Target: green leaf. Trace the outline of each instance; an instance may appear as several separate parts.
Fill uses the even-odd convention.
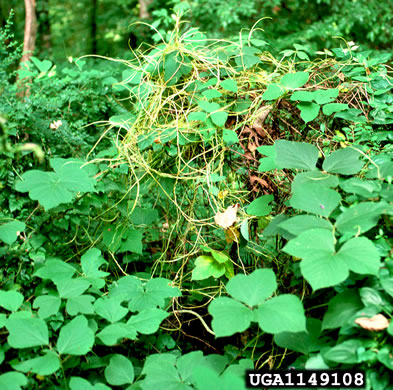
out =
[[[300,299],[296,296],[288,294],[284,294],[272,298],[264,303],[255,310],[255,316],[261,329],[265,332],[275,334],[283,332],[301,332],[306,331],[306,319],[304,313],[304,309]]]
[[[81,295],[74,298],[69,298],[67,301],[66,306],[66,310],[69,315],[74,316],[75,316],[80,313],[83,314],[94,314],[94,310],[93,303],[95,300],[94,296],[88,295]]]
[[[133,327],[123,323],[114,323],[116,324],[111,324],[102,329],[96,336],[102,341],[105,345],[110,346],[117,344],[120,339],[127,338],[132,340],[136,340],[137,333],[136,329]]]
[[[275,273],[270,269],[258,269],[248,275],[239,274],[229,280],[227,284],[227,292],[234,298],[250,306],[255,306],[261,304],[269,297],[270,297],[277,287]]]
[[[193,381],[196,386],[196,390],[214,389],[237,390],[244,390],[244,379],[233,374],[232,373],[224,374],[220,376],[218,372],[212,368],[208,367],[199,366],[194,369],[193,375]]]
[[[120,253],[128,251],[133,253],[142,254],[143,246],[142,241],[143,235],[143,231],[139,230],[128,229],[126,233],[125,239],[126,240],[121,243],[120,248],[118,251]]]
[[[337,150],[330,155],[324,160],[323,165],[323,169],[328,172],[346,175],[352,175],[357,173],[364,167],[364,162],[359,161],[360,154],[357,150],[350,148],[345,148]]]
[[[325,104],[330,103],[336,99],[334,98],[337,98],[339,94],[339,90],[337,89],[328,89],[326,90],[320,89],[313,92],[313,99],[317,104],[321,105]]]
[[[107,262],[102,258],[100,249],[94,248],[90,248],[81,258],[81,263],[82,271],[86,277],[91,278],[103,278],[109,275],[109,272],[100,271],[99,268],[103,265],[107,265]]]
[[[235,131],[227,129],[223,129],[223,140],[226,145],[232,145],[238,143],[239,141],[237,134]]]
[[[83,294],[90,286],[90,282],[84,279],[80,278],[76,278],[72,279],[68,279],[58,280],[55,283],[57,287],[59,294],[61,298],[74,298],[79,296]]]
[[[22,304],[24,300],[24,298],[22,294],[16,291],[4,291],[0,290],[0,306],[9,311],[16,311],[19,309]]]
[[[238,89],[237,84],[235,80],[231,79],[228,78],[220,82],[220,86],[224,89],[228,91],[236,93]]]
[[[223,127],[225,124],[228,117],[228,113],[224,111],[219,111],[211,114],[210,117],[215,125],[219,127]]]
[[[286,88],[290,89],[294,89],[302,87],[308,81],[309,77],[309,73],[307,72],[296,72],[294,73],[289,73],[283,76],[281,79],[280,83]]]
[[[129,320],[127,321],[127,325],[132,327],[136,329],[139,333],[146,334],[151,334],[156,333],[162,321],[170,315],[163,310],[155,308],[150,309],[143,310],[143,311],[136,315],[131,316]]]
[[[345,180],[340,181],[340,188],[342,188],[345,192],[355,194],[362,196],[366,198],[376,197],[378,192],[381,190],[381,186],[378,181],[370,180],[365,180],[355,177]]]
[[[3,390],[21,390],[21,386],[26,386],[28,382],[26,376],[20,373],[16,372],[8,372],[1,375],[0,376],[0,388]]]
[[[377,356],[378,361],[380,362],[386,367],[390,370],[393,371],[393,367],[392,348],[389,346],[385,345],[378,351]]]
[[[18,237],[18,233],[24,231],[26,227],[25,223],[15,220],[1,225],[0,228],[0,239],[4,242],[9,245],[13,244],[17,239]]]
[[[119,386],[127,384],[131,384],[134,380],[134,369],[133,365],[129,359],[124,356],[119,354],[115,354],[110,358],[109,365],[106,367],[104,372],[106,381],[111,385],[115,386]]]
[[[318,116],[320,107],[318,104],[311,102],[302,102],[297,105],[297,107],[300,111],[300,115],[306,124],[307,123],[313,120]]]
[[[387,204],[383,202],[376,203],[374,202],[361,202],[347,209],[339,215],[336,221],[336,228],[341,234],[354,235],[358,235],[366,232],[378,224],[380,217],[387,209]]]
[[[363,341],[355,339],[351,339],[337,345],[323,353],[323,358],[330,361],[339,363],[348,364],[353,364],[360,363],[357,352],[359,348],[363,347]]]
[[[49,344],[48,328],[44,320],[37,318],[19,318],[16,314],[20,313],[16,313],[10,315],[5,325],[9,333],[8,340],[9,345],[13,348],[27,348],[45,345]]]
[[[192,112],[187,116],[188,121],[200,121],[205,122],[207,118],[207,116],[205,112],[201,112],[200,111],[196,112]]]
[[[198,105],[205,111],[209,113],[211,113],[220,109],[220,105],[217,103],[211,103],[203,100],[199,100],[201,101],[198,101]]]
[[[247,213],[251,215],[258,216],[265,216],[271,213],[272,209],[272,205],[268,205],[274,200],[274,195],[264,195],[258,198],[257,198],[251,202],[247,208]]]
[[[349,108],[347,104],[341,103],[329,103],[331,104],[327,104],[322,107],[323,114],[327,115],[328,116],[334,113],[339,112],[343,110],[345,110]]]
[[[61,300],[59,297],[50,295],[42,295],[44,296],[39,296],[35,299],[33,304],[33,308],[39,308],[38,312],[38,316],[42,319],[45,319],[51,316],[56,314],[59,310],[61,302]]]
[[[280,166],[284,168],[291,168],[309,170],[316,170],[316,165],[318,157],[318,149],[314,146],[306,143],[302,143],[283,140],[279,140],[275,142],[276,156],[276,163]]]
[[[59,336],[57,342],[57,349],[60,354],[79,355],[84,355],[88,353],[91,349],[94,343],[94,335],[93,331],[89,328],[87,319],[83,315],[79,315],[73,319],[67,324],[62,326],[60,330]]]
[[[307,318],[306,325],[306,332],[285,332],[274,335],[274,342],[282,348],[286,348],[307,355],[313,352],[319,351],[321,347],[320,343],[318,341],[321,331],[321,321],[313,318]]]
[[[331,223],[325,219],[320,218],[316,216],[308,215],[297,215],[286,220],[280,223],[278,226],[286,230],[295,236],[296,236],[305,231],[311,229],[319,228],[328,230],[333,231],[333,227]]]
[[[359,291],[355,289],[349,289],[338,294],[328,302],[328,309],[325,314],[323,319],[322,328],[325,329],[331,329],[340,328],[357,312],[364,307],[360,299],[359,295]]]
[[[308,91],[295,91],[291,96],[290,100],[293,101],[310,102],[312,102],[314,96],[312,92]]]
[[[270,84],[262,96],[263,101],[264,100],[275,100],[282,96],[286,91],[281,87],[277,84]]]
[[[102,298],[98,298],[94,304],[94,309],[96,313],[101,317],[105,319],[109,322],[114,323],[119,321],[126,316],[129,310],[121,305],[121,301],[117,298],[109,297]]]
[[[250,325],[253,318],[253,312],[248,308],[239,302],[227,297],[220,297],[213,300],[210,304],[208,308],[209,313],[213,316],[212,327],[217,337],[221,337],[230,336],[236,333],[245,331]]]
[[[320,171],[312,171],[308,172],[302,172],[297,174],[294,179],[291,186],[293,191],[297,190],[305,184],[310,183],[317,183],[322,186],[329,188],[334,188],[338,186],[339,180],[337,176],[327,174]]]
[[[49,71],[53,64],[51,61],[47,60],[40,61],[39,59],[33,56],[31,56],[30,59],[38,69],[41,73],[45,73],[45,72]]]
[[[212,276],[215,278],[219,278],[221,276],[225,273],[225,266],[217,261],[211,256],[203,255],[198,257],[195,261],[195,267],[192,273],[192,280],[201,280],[206,279]]]
[[[379,256],[375,247],[371,241],[363,237],[356,238],[346,242],[339,251],[335,253],[333,233],[325,229],[312,229],[304,232],[295,238],[289,241],[283,250],[293,256],[303,258],[300,267],[303,276],[311,285],[314,290],[335,285],[345,280],[349,274],[349,270],[363,274],[377,274],[379,266]]]
[[[202,94],[205,98],[209,100],[212,99],[217,98],[222,96],[222,94],[218,91],[215,89],[208,89],[203,92],[202,93]]]
[[[260,172],[266,172],[271,171],[275,169],[282,169],[282,167],[277,164],[276,161],[276,157],[277,155],[275,145],[264,145],[257,148],[257,151],[262,154],[268,157],[266,157],[259,160],[260,164],[258,170]]]
[[[341,197],[337,191],[321,185],[317,182],[313,183],[306,183],[301,186],[297,186],[293,191],[293,194],[290,200],[290,204],[293,208],[304,211],[324,217],[328,217],[334,211],[341,201]]]
[[[25,373],[32,372],[32,373],[44,376],[50,375],[56,372],[60,367],[60,362],[58,357],[55,352],[49,351],[43,356],[37,357],[12,365],[15,370],[21,371]]]
[[[44,265],[35,272],[34,275],[39,277],[42,279],[49,279],[53,281],[59,281],[72,278],[72,277],[76,271],[74,267],[60,260],[56,259],[49,259],[45,261]]]
[[[76,162],[72,159],[68,160],[62,159],[52,159],[51,164],[55,165],[55,172],[46,172],[35,170],[28,171],[23,174],[20,181],[15,186],[16,190],[22,192],[29,192],[30,199],[37,200],[47,210],[55,207],[63,203],[70,203],[74,198],[77,192],[91,192],[95,190],[95,179],[90,178],[86,169],[81,169],[82,162]]]

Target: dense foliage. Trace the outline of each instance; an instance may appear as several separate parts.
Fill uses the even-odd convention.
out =
[[[0,256],[3,265],[0,277],[0,323],[2,338],[0,349],[0,388],[141,389],[245,389],[245,370],[357,368],[366,371],[367,389],[389,389],[392,369],[393,248],[393,146],[393,102],[390,54],[343,41],[339,48],[321,30],[361,37],[368,22],[371,27],[365,45],[386,45],[389,23],[375,24],[373,7],[358,0],[356,16],[365,20],[361,28],[349,15],[345,25],[336,18],[341,12],[352,14],[355,2],[346,1],[341,11],[334,2],[306,2],[316,11],[301,35],[285,35],[304,11],[297,1],[270,1],[258,6],[249,0],[240,7],[220,2],[175,2],[175,18],[159,1],[151,3],[155,35],[145,39],[143,28],[138,34],[147,42],[120,59],[101,60],[86,58],[55,64],[52,57],[34,56],[18,70],[21,49],[13,34],[12,17],[0,32]],[[118,0],[115,8],[103,0],[101,10],[110,27],[100,39],[99,48],[110,47],[115,29],[125,21],[113,14],[131,3]],[[245,30],[244,23],[268,8],[277,17],[289,20],[263,35],[256,25]],[[192,28],[178,15],[187,10],[202,29]],[[82,33],[73,30],[63,37],[69,49]],[[47,9],[52,13],[70,4],[65,1]],[[52,24],[54,37],[64,31]],[[75,45],[75,53],[89,48]],[[211,23],[217,12],[222,18]],[[210,33],[227,39],[212,39]],[[392,17],[380,7],[385,18]]]

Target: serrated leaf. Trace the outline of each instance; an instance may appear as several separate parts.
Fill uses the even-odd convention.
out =
[[[56,372],[60,367],[60,362],[58,357],[55,352],[49,351],[43,356],[37,357],[12,365],[15,370],[21,371],[25,373],[31,372],[38,375],[45,376],[50,375]]]
[[[276,164],[285,168],[292,168],[308,170],[316,170],[316,165],[318,157],[318,149],[314,146],[310,144],[304,143],[295,142],[283,140],[279,140],[275,142],[276,156]]]
[[[297,105],[297,107],[300,111],[300,115],[306,124],[307,123],[313,120],[318,116],[320,107],[318,104],[311,102],[302,102]]]
[[[238,89],[237,84],[235,80],[231,79],[228,78],[220,82],[220,86],[224,89],[228,91],[236,93]]]
[[[264,303],[256,309],[255,318],[256,318],[261,329],[265,332],[275,334],[283,332],[301,332],[306,331],[306,319],[304,313],[304,309],[300,299],[296,296],[288,294],[284,294],[272,298]]]
[[[296,72],[294,73],[289,73],[283,76],[281,79],[280,83],[286,88],[290,89],[294,89],[302,87],[307,82],[309,77],[309,73],[307,72]]]
[[[212,327],[217,337],[221,337],[230,336],[236,333],[245,331],[250,325],[253,318],[253,312],[248,308],[239,302],[227,297],[220,297],[213,300],[208,308],[209,313],[213,316]]]
[[[214,124],[219,127],[223,127],[225,124],[228,117],[228,113],[224,111],[219,111],[211,114],[210,117]]]
[[[19,309],[22,304],[24,300],[24,298],[22,294],[16,291],[4,291],[0,290],[0,306],[9,311],[16,311]]]
[[[277,84],[269,84],[265,92],[263,93],[262,98],[264,100],[275,100],[282,96],[286,92],[284,88],[281,87]]]
[[[359,151],[348,147],[343,149],[336,150],[325,159],[322,166],[324,170],[331,173],[335,173],[345,175],[352,175],[357,173],[364,167],[364,162],[359,160],[360,155]]]
[[[66,324],[61,327],[59,335],[57,342],[57,349],[61,355],[67,354],[72,355],[84,355],[88,353],[91,349],[94,343],[94,335],[93,331],[89,328],[87,319],[83,315],[79,315]]]
[[[61,165],[57,160],[55,164],[55,172],[47,172],[35,170],[28,171],[23,174],[20,181],[15,186],[16,190],[22,192],[29,192],[30,199],[37,200],[47,210],[55,207],[63,203],[70,203],[74,198],[77,192],[91,192],[95,190],[95,180],[89,177],[86,169],[81,169],[79,164],[75,163],[73,159],[67,160],[62,159]]]
[[[4,242],[9,245],[13,244],[17,239],[18,235],[17,236],[18,232],[22,232],[24,231],[26,227],[25,223],[16,220],[0,225],[0,239]]]
[[[19,318],[12,314],[8,319],[5,325],[9,333],[8,340],[9,345],[13,348],[27,348],[45,345],[49,345],[48,329],[46,323],[42,319],[36,318]]]
[[[250,306],[255,306],[262,303],[273,294],[277,287],[276,278],[274,272],[270,269],[258,269],[247,275],[239,274],[232,278],[227,284],[227,292],[234,298]]]
[[[106,367],[104,372],[106,381],[111,385],[115,386],[119,386],[127,384],[131,384],[134,380],[134,368],[130,360],[124,356],[119,354],[115,354],[110,358],[109,365]]]
[[[251,215],[258,216],[264,216],[268,215],[272,211],[272,207],[270,204],[274,199],[274,195],[264,195],[260,197],[253,200],[247,208],[247,213]]]
[[[139,333],[144,334],[151,334],[156,333],[162,321],[170,315],[163,310],[155,308],[150,309],[146,309],[135,315],[131,316],[129,320],[127,321],[127,325],[136,329]]]
[[[338,192],[330,188],[321,185],[317,182],[310,183],[306,183],[293,189],[293,193],[289,203],[293,208],[304,211],[324,217],[329,217],[331,213],[335,210],[341,201],[341,197]]]

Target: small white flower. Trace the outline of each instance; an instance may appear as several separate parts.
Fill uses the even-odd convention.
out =
[[[56,130],[57,129],[62,125],[62,121],[60,120],[56,121],[55,121],[50,124],[50,129]]]

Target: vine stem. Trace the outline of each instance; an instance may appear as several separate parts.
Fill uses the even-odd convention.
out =
[[[215,334],[206,323],[202,317],[197,313],[191,310],[182,309],[180,310],[176,310],[172,313],[186,313],[191,314],[195,316],[199,319],[206,330],[206,331],[215,336]]]

